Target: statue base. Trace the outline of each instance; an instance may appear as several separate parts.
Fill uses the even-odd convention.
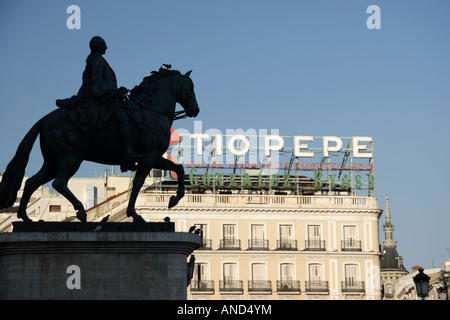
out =
[[[111,299],[122,300],[128,299],[171,300],[187,300],[187,288],[188,274],[187,257],[202,244],[198,234],[177,232],[159,232],[145,231],[145,226],[141,226],[141,231],[107,231],[103,228],[99,232],[91,231],[25,231],[0,234],[0,299],[40,299],[77,300]],[[30,228],[44,227],[43,221]],[[124,229],[132,226],[120,223]],[[55,226],[47,225],[50,230]],[[66,223],[74,225],[79,223]]]

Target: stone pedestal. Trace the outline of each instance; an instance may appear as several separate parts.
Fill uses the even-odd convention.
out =
[[[187,298],[187,257],[201,244],[199,235],[190,233],[172,232],[82,232],[17,232],[0,234],[0,299],[147,299],[183,300]]]

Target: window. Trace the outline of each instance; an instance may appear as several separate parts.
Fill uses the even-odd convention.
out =
[[[357,237],[356,226],[344,226],[344,240],[349,242],[353,242],[356,241]]]
[[[320,241],[321,239],[320,230],[320,226],[318,225],[309,225],[308,228],[308,240],[316,241]]]
[[[359,279],[358,266],[354,264],[348,264],[346,265],[345,266],[345,281],[347,285],[351,286],[357,283]]]
[[[240,241],[241,240],[237,239],[236,233],[236,225],[234,224],[224,224],[223,227],[223,237],[220,242],[220,249],[231,250],[240,250]]]
[[[61,212],[61,205],[50,205],[49,207],[49,211],[52,212]]]
[[[319,263],[312,263],[310,264],[309,265],[309,281],[306,282],[306,290],[307,292],[316,293],[320,292],[327,293],[329,292],[328,287],[328,282],[324,280],[323,274],[324,275],[323,265]]]
[[[227,224],[223,225],[223,239],[228,240],[233,240],[235,239],[236,225],[232,224]]]
[[[389,298],[393,298],[394,296],[394,290],[392,285],[391,284],[387,284],[389,285],[386,285],[385,290],[385,297]]]
[[[280,237],[278,243],[278,249],[287,250],[297,250],[297,246],[296,242],[293,238],[293,226],[291,225],[280,225],[279,228],[279,235]]]
[[[214,286],[213,281],[209,281],[209,265],[205,263],[197,263],[199,264],[195,264],[193,277],[190,284],[191,290],[191,291],[198,292],[214,292]]]
[[[263,263],[253,263],[251,266],[251,281],[248,282],[248,290],[251,291],[270,291],[272,290],[271,285],[271,281],[267,280],[266,269],[266,265]]]
[[[252,265],[252,280],[255,281],[262,281],[266,280],[266,268],[265,264],[261,263],[255,263],[253,264]]]
[[[344,240],[342,242],[342,250],[351,251],[360,251],[361,249],[361,243],[357,238],[357,227],[355,226],[344,226],[343,229],[343,236]]]
[[[295,271],[294,264],[292,263],[284,263],[280,264],[280,280],[277,281],[277,291],[280,292],[293,292],[300,293],[300,282],[297,280],[295,280]]]
[[[193,279],[194,280],[198,281],[200,283],[203,281],[209,280],[208,265],[205,263],[197,263],[199,264],[195,264]]]
[[[279,229],[280,233],[280,239],[283,240],[288,240],[288,241],[292,240],[293,236],[293,230],[292,225],[280,225]]]
[[[200,235],[201,235],[202,244],[201,248],[204,249],[211,249],[211,241],[212,240],[208,239],[207,232],[208,231],[207,224],[194,224],[195,228],[196,229],[200,229],[201,231]]]
[[[227,282],[236,281],[238,277],[237,276],[237,264],[235,263],[225,263],[223,266],[223,278],[224,282]]]
[[[263,240],[265,237],[265,230],[264,225],[251,225],[251,236],[252,240]]]
[[[325,250],[325,241],[321,240],[321,226],[319,225],[308,225],[308,237],[306,241],[306,250],[321,250],[321,251]]]
[[[310,264],[309,267],[309,281],[312,282],[316,282],[318,283],[322,281],[323,269],[322,265],[320,264]]]
[[[252,225],[251,226],[251,238],[249,242],[249,248],[252,249],[268,249],[268,242],[265,238],[265,226],[261,224],[254,224]]]
[[[96,204],[97,206],[97,187],[96,187],[93,185],[87,185],[87,200],[86,209],[88,209],[94,207]]]
[[[280,280],[283,282],[288,282],[294,280],[294,264],[290,263],[285,263],[280,265]]]

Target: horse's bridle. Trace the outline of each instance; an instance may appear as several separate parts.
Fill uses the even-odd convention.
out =
[[[156,113],[158,113],[166,116],[173,121],[186,118],[187,117],[186,110],[177,111],[173,112],[163,112],[158,110],[154,110],[154,109],[142,103],[133,97],[127,94],[127,97],[131,100],[132,100],[139,105],[144,108]]]

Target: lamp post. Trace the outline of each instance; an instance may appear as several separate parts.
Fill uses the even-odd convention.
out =
[[[419,297],[423,298],[420,300],[424,300],[428,295],[429,287],[429,283],[430,277],[423,272],[425,270],[421,269],[418,269],[419,273],[415,276],[414,275],[413,280],[415,284],[418,297]]]

